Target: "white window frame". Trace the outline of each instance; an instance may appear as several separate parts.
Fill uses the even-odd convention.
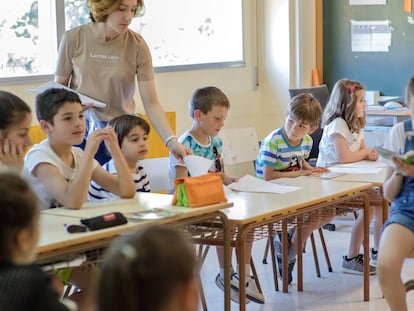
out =
[[[64,0],[38,0],[38,5],[50,6],[50,16],[43,17],[39,16],[39,20],[46,18],[51,18],[52,28],[48,34],[49,35],[56,40],[51,43],[56,46],[56,53],[53,55],[46,55],[48,61],[52,60],[56,65],[58,47],[64,32],[65,32],[65,13]],[[166,72],[187,70],[232,67],[241,67],[245,66],[245,47],[243,25],[243,16],[242,17],[242,26],[240,31],[242,31],[242,59],[240,60],[225,62],[182,65],[165,66],[159,67],[154,67],[154,72]],[[0,78],[0,85],[6,85],[43,82],[53,80],[55,74],[53,74],[22,76]],[[246,0],[240,0],[242,7],[242,14],[244,16],[243,3]],[[43,10],[39,10],[40,15]]]

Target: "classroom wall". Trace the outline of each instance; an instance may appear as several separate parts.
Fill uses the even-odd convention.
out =
[[[414,73],[414,67],[412,59],[412,52],[414,44],[414,26],[412,22],[413,13],[405,13],[403,9],[404,5],[403,1],[387,1],[386,5],[349,6],[349,0],[323,0],[324,11],[323,15],[324,65],[324,77],[330,89],[338,79],[345,78],[358,80],[365,85],[367,89],[380,91],[382,95],[393,96],[404,96],[404,89],[408,80]],[[362,21],[380,20],[378,21],[388,20],[392,28],[392,37],[389,52],[351,52],[351,20]]]
[[[191,119],[188,114],[188,101],[193,91],[200,86],[214,85],[222,89],[230,99],[231,107],[225,127],[229,128],[253,126],[257,129],[258,137],[262,138],[275,128],[283,125],[285,117],[285,108],[289,100],[288,90],[289,86],[309,86],[311,76],[310,69],[315,66],[314,48],[314,0],[244,0],[244,30],[246,67],[183,71],[164,73],[156,73],[155,79],[158,95],[165,111],[176,111],[177,134],[181,134],[191,126]],[[0,88],[15,93],[32,105],[34,101],[34,95],[25,91],[40,84],[39,82],[27,84],[4,85]],[[300,26],[296,31],[301,36],[295,35],[293,28],[296,10],[301,10],[300,17],[301,21]],[[137,90],[136,96],[137,112],[144,112]],[[256,85],[256,70],[258,66],[258,85]],[[292,52],[299,46],[301,53]],[[293,66],[300,59],[299,66]],[[299,37],[300,44],[296,43]]]

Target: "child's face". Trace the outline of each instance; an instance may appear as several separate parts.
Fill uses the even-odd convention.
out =
[[[356,114],[358,118],[363,118],[365,115],[366,104],[365,99],[365,90],[362,89],[355,92],[355,95],[357,99],[357,102],[355,108],[355,114]]]
[[[286,119],[284,130],[288,140],[293,143],[297,143],[301,141],[303,137],[311,131],[311,128],[310,124],[304,121],[300,120],[296,120],[292,116],[288,115]]]
[[[83,139],[85,131],[85,122],[83,110],[82,106],[78,103],[74,102],[67,102],[59,108],[57,114],[53,118],[53,125],[47,122],[47,133],[51,139],[65,144],[72,145],[77,145],[81,143]]]
[[[145,132],[144,129],[139,126],[134,126],[130,131],[124,138],[121,146],[121,150],[125,157],[127,161],[135,162],[139,160],[143,160],[146,156],[148,152],[149,147],[148,142],[148,136]]]
[[[25,117],[21,122],[14,124],[4,131],[3,132],[2,138],[6,138],[13,142],[17,145],[22,145],[25,147],[32,145],[31,139],[30,138],[28,134],[31,126],[32,120],[32,115],[28,112]]]
[[[196,110],[195,114],[200,128],[204,131],[206,135],[212,136],[216,136],[224,125],[224,122],[227,117],[228,112],[228,108],[220,106],[214,105],[210,111],[206,114],[198,110]]]

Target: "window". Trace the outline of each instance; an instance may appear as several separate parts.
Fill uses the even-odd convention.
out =
[[[244,64],[242,21],[242,0],[177,0],[173,1],[157,0],[145,1],[146,13],[141,17],[135,18],[130,27],[143,35],[149,46],[152,54],[154,66],[158,71],[187,69],[197,67],[212,67],[240,65]],[[86,0],[19,0],[11,4],[3,0],[0,4],[0,70],[0,80],[17,82],[19,77],[27,78],[53,74],[56,62],[57,47],[64,30],[89,22],[89,11],[86,5]]]

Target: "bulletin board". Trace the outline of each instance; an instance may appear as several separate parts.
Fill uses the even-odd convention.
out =
[[[386,96],[403,96],[406,83],[414,73],[414,12],[405,13],[403,1],[388,0],[385,5],[363,5],[351,6],[349,0],[323,0],[323,73],[324,81],[331,90],[336,81],[342,78],[347,78],[359,81],[369,90],[377,90]],[[389,21],[391,29],[391,44],[388,52],[353,52],[351,48],[351,20],[360,21]]]

